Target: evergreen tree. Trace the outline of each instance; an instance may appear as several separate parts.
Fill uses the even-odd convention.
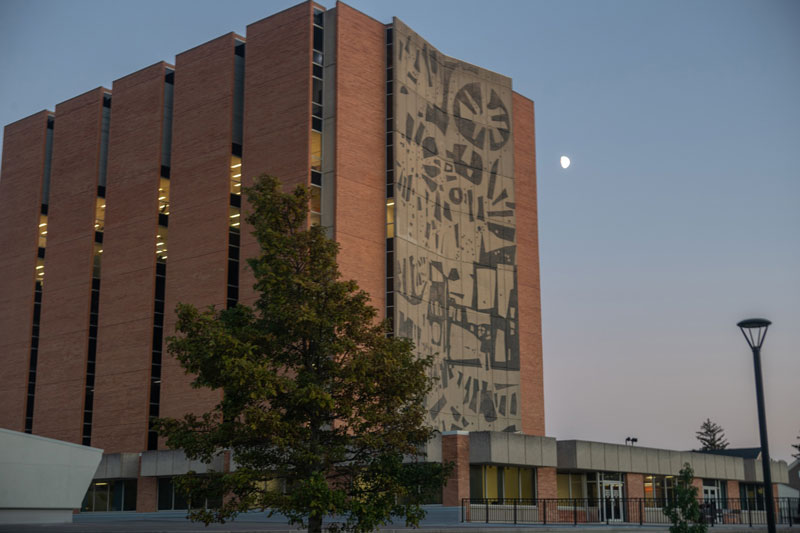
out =
[[[797,450],[797,453],[793,453],[792,456],[797,459],[800,459],[800,443],[790,445]],[[800,440],[800,435],[798,435],[797,440]]]
[[[235,472],[185,476],[176,483],[192,502],[217,501],[215,508],[191,511],[191,518],[205,522],[223,522],[246,510],[257,508],[283,513],[291,524],[321,532],[323,518],[338,521],[325,527],[330,530],[369,532],[397,515],[413,526],[425,515],[420,506],[428,496],[440,491],[449,469],[444,465],[424,462],[419,453],[433,433],[425,424],[424,402],[432,384],[428,374],[433,357],[415,358],[411,340],[389,337],[387,324],[376,322],[377,311],[368,304],[369,296],[352,281],[341,281],[337,263],[338,245],[326,237],[323,227],[306,225],[310,191],[301,187],[286,195],[275,177],[261,176],[246,193],[253,212],[247,218],[261,247],[259,256],[248,261],[255,276],[259,298],[253,307],[238,305],[229,309],[200,311],[189,305],[178,305],[177,336],[169,339],[169,351],[194,378],[193,386],[224,391],[219,405],[201,416],[188,415],[181,419],[159,419],[155,424],[170,448],[182,448],[189,458],[209,462],[223,450],[230,450]]]
[[[670,527],[670,533],[706,533],[707,525],[702,522],[702,515],[697,497],[698,489],[692,484],[693,478],[693,469],[689,463],[685,463],[679,474],[673,498],[668,500],[663,511],[672,523]]]
[[[696,432],[696,437],[702,444],[701,450],[722,450],[727,448],[728,443],[725,437],[723,428],[709,419],[707,418],[702,424],[700,430]]]

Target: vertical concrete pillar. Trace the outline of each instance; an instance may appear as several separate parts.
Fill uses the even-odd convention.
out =
[[[451,431],[442,433],[442,462],[452,462],[456,465],[443,490],[443,506],[460,506],[462,498],[469,498],[469,432],[463,431]]]
[[[552,467],[537,467],[537,493],[536,497],[540,499],[549,498],[557,498],[557,485],[556,468]]]

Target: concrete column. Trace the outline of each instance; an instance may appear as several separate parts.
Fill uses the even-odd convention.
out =
[[[556,468],[552,467],[537,467],[537,498],[541,499],[548,498],[557,498],[557,483]]]
[[[460,506],[462,498],[470,498],[469,473],[469,432],[463,431],[451,431],[442,433],[442,462],[454,462],[454,469],[443,490],[443,506]]]

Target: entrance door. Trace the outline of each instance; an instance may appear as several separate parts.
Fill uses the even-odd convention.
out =
[[[622,483],[612,481],[608,481],[603,483],[602,491],[604,518],[607,521],[623,521]]]

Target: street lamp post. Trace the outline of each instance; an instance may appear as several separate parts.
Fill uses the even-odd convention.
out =
[[[764,319],[755,318],[741,321],[737,325],[741,330],[752,351],[754,364],[758,413],[763,471],[764,491],[768,531],[770,533],[775,533],[776,529],[775,520],[775,511],[771,475],[770,457],[768,446],[767,425],[765,411],[760,354],[760,350],[771,321]]]

